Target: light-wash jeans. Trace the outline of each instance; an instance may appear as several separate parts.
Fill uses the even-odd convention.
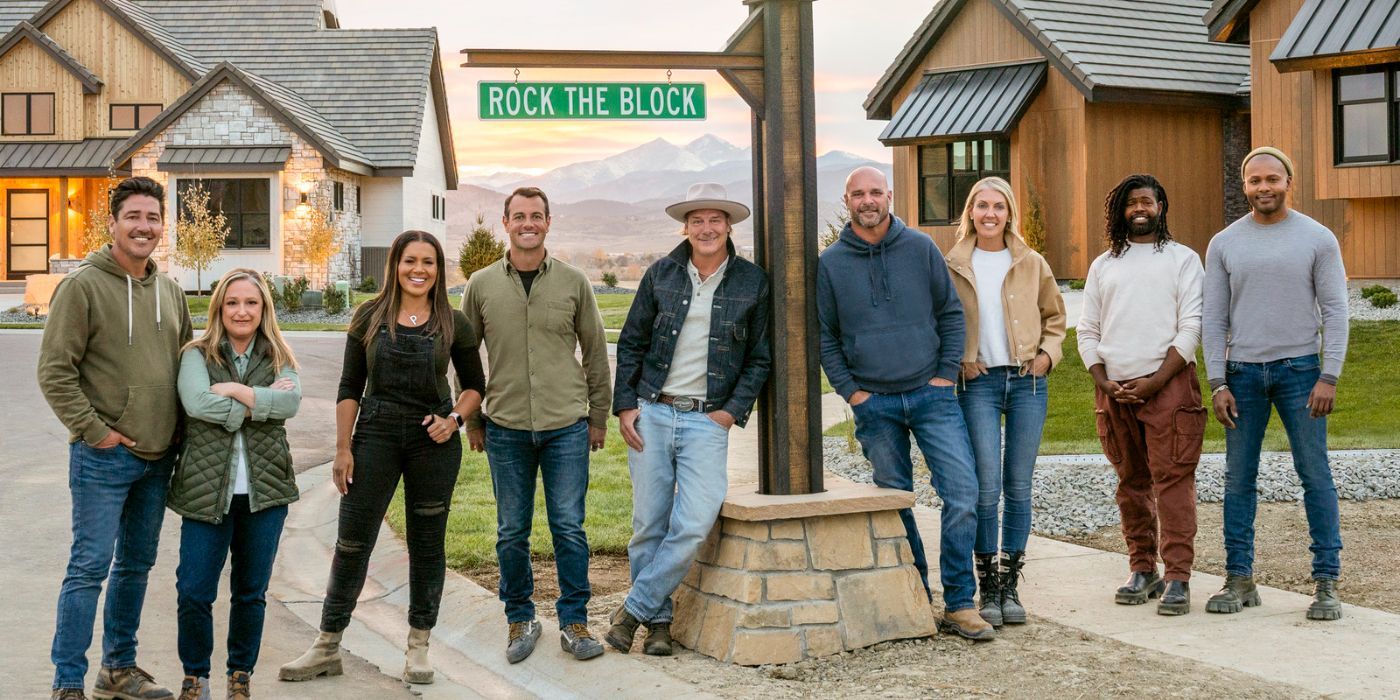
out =
[[[628,546],[633,586],[623,606],[637,619],[645,623],[670,623],[673,616],[671,596],[693,564],[697,551],[713,527],[727,492],[727,461],[728,431],[700,412],[679,412],[668,405],[643,401],[635,428],[643,440],[644,451],[629,450],[629,466],[633,490],[633,536]]]
[[[1029,374],[1020,375],[1018,367],[993,367],[986,374],[967,381],[959,397],[975,458],[979,488],[977,507],[978,526],[974,550],[979,554],[994,554],[999,551],[1020,552],[1025,551],[1032,524],[1032,496],[1033,474],[1048,408],[1047,379]],[[1000,514],[1000,543],[997,537]],[[1003,421],[1005,426],[1005,441],[1003,446]],[[1004,500],[1004,513],[998,512]]]

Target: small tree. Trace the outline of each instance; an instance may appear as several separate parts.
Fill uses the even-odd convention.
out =
[[[849,211],[843,207],[837,214],[836,221],[826,220],[826,231],[821,234],[819,238],[819,250],[823,250],[838,241],[842,230],[851,220]]]
[[[463,243],[459,251],[458,261],[460,270],[468,281],[473,273],[490,265],[505,255],[505,244],[494,236],[494,228],[487,225],[483,214],[478,213],[471,235]]]
[[[329,213],[323,208],[318,206],[311,208],[307,215],[307,226],[304,241],[306,259],[313,269],[323,269],[325,277],[325,286],[329,286],[329,260],[339,251],[339,243],[336,238],[337,231]]]
[[[602,275],[602,280],[606,287],[611,288],[617,287],[618,281],[617,275],[611,272],[607,272]]]
[[[96,195],[93,206],[85,212],[83,229],[80,243],[82,255],[86,255],[99,249],[112,240],[108,221],[110,216],[110,194],[122,180],[110,171],[105,180],[93,182]]]
[[[183,267],[194,269],[197,275],[196,288],[199,294],[203,295],[202,272],[218,259],[229,231],[226,219],[221,211],[209,209],[210,195],[199,181],[184,188],[180,193],[179,216],[177,221],[174,257],[176,263]]]
[[[1037,190],[1028,177],[1027,182],[1027,206],[1025,212],[1025,219],[1021,226],[1021,233],[1028,246],[1043,256],[1045,254],[1046,242],[1044,214],[1042,202]]]

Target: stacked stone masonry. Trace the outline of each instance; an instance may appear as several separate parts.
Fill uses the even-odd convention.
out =
[[[697,560],[675,595],[674,637],[683,645],[717,659],[743,665],[789,663],[869,646],[883,641],[932,635],[935,623],[902,524],[895,510],[768,521],[743,521],[722,517],[700,550]]]

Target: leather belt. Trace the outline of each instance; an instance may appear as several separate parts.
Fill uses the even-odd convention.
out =
[[[668,405],[680,412],[706,412],[706,402],[702,400],[690,397],[676,396],[663,393],[658,396],[658,402]]]

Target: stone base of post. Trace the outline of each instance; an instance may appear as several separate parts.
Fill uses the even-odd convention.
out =
[[[782,664],[833,654],[896,639],[932,636],[935,622],[897,510],[913,506],[913,493],[836,480],[825,493],[793,496],[766,496],[753,493],[751,483],[731,489],[719,519],[676,595],[672,636],[682,645],[713,658],[742,665]]]

